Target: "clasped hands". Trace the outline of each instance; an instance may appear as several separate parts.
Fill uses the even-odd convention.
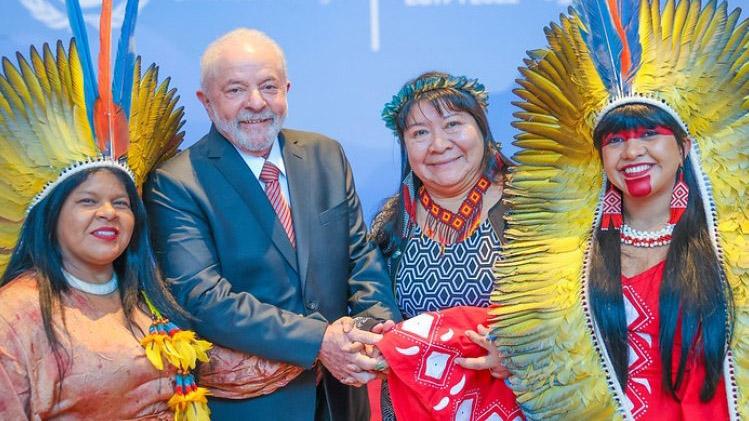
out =
[[[382,322],[373,327],[371,332],[356,328],[353,318],[343,317],[330,324],[325,331],[318,359],[332,375],[345,384],[358,387],[367,383],[376,377],[387,368],[387,364],[379,351],[374,345],[382,339],[382,334],[392,329],[395,325],[393,321]]]

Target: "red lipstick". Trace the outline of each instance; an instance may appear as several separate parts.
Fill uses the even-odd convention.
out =
[[[106,241],[113,241],[117,239],[119,235],[119,229],[112,227],[100,227],[90,233],[98,239]]]

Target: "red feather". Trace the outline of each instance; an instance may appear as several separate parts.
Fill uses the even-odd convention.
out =
[[[100,21],[100,48],[98,66],[98,84],[99,92],[94,108],[94,130],[101,151],[116,159],[126,152],[128,141],[127,117],[121,108],[114,105],[111,84],[111,30],[112,0],[103,0]]]
[[[402,195],[404,203],[405,210],[408,215],[412,218],[416,218],[416,214],[415,203],[414,199],[410,196],[409,187],[405,184],[403,184],[402,189]]]
[[[608,5],[612,20],[622,43],[622,52],[620,57],[621,61],[621,75],[628,75],[632,65],[630,49],[626,33],[623,26],[619,12],[618,0],[607,0]]]

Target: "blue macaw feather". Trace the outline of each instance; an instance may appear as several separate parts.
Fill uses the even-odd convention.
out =
[[[135,59],[134,45],[133,41],[139,0],[128,0],[117,49],[117,53],[114,68],[114,73],[112,90],[114,103],[120,106],[123,110],[125,115],[129,117],[134,65]]]
[[[621,72],[621,55],[623,48],[623,43],[613,23],[611,13],[606,0],[576,0],[574,7],[583,25],[580,30],[582,36],[590,52],[596,68],[604,84],[609,92],[614,95],[621,95],[624,91],[623,80]]]
[[[80,5],[78,0],[65,0],[68,17],[71,29],[77,45],[83,74],[85,99],[87,115],[93,133],[93,122],[94,104],[96,100],[98,91],[97,82],[94,72],[85,23]]]
[[[629,90],[633,78],[639,68],[641,61],[642,47],[639,36],[640,4],[640,0],[619,0],[619,13],[628,43],[630,55],[631,65],[630,71],[625,74],[623,80],[625,89]]]

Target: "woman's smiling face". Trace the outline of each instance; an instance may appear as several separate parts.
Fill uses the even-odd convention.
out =
[[[625,196],[638,199],[671,191],[674,185],[677,172],[691,144],[688,138],[684,143],[683,148],[680,147],[672,130],[664,126],[647,127],[641,126],[630,129],[604,134],[601,140],[601,155],[604,169],[610,182],[620,189]]]
[[[439,111],[430,101],[421,101],[411,108],[407,120],[407,126],[403,132],[403,137],[410,165],[415,175],[419,178],[430,193],[445,197],[452,197],[463,193],[472,187],[481,175],[484,151],[484,141],[479,127],[474,118],[468,112],[452,110],[446,107]]]
[[[111,268],[113,261],[126,250],[132,236],[135,220],[127,190],[122,182],[109,170],[100,170],[93,173],[70,193],[63,203],[57,222],[56,235],[60,248],[65,269],[72,273],[94,273]]]

